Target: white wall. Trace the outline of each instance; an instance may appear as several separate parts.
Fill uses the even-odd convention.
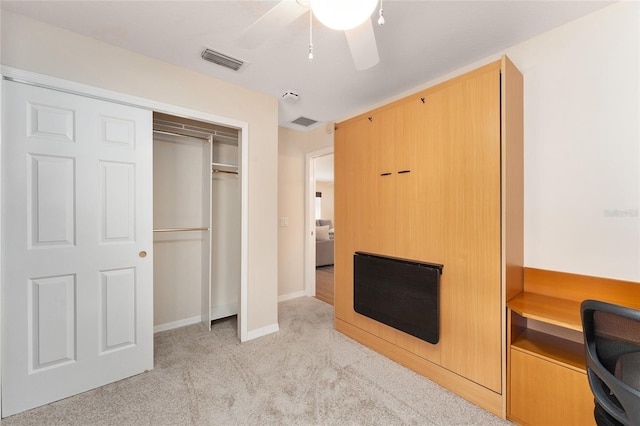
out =
[[[278,186],[278,213],[280,218],[288,218],[288,227],[280,226],[278,236],[278,282],[278,296],[291,295],[300,292],[304,289],[304,244],[303,239],[305,222],[304,221],[304,188],[305,160],[305,146],[306,134],[280,126],[279,131]]]
[[[525,163],[525,265],[532,267],[627,280],[640,281],[640,220],[639,215],[640,187],[640,99],[639,92],[640,70],[640,4],[636,2],[620,2],[509,49],[507,53],[524,75]]]
[[[278,188],[278,216],[288,218],[288,227],[279,227],[278,240],[278,295],[282,298],[294,295],[301,295],[304,290],[304,246],[305,224],[304,208],[305,196],[305,157],[306,153],[333,146],[333,135],[326,132],[324,126],[305,132],[279,127]]]
[[[241,235],[240,210],[241,203],[239,177],[235,175],[224,173],[214,173],[212,179],[212,273],[211,309],[213,318],[217,319],[237,313],[240,284],[240,245]],[[214,143],[213,148],[213,161],[218,163],[238,165],[238,147],[226,144]]]
[[[277,330],[278,261],[277,256],[277,172],[278,152],[277,99],[216,79],[122,49],[3,10],[2,17],[2,30],[1,60],[4,65],[102,88],[197,111],[249,123],[249,168],[248,197],[249,201],[248,224],[248,276],[247,327],[250,336],[265,330]]]

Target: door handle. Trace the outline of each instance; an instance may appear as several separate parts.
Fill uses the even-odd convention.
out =
[[[141,258],[145,258],[147,256],[147,252],[145,251],[140,251],[139,253],[139,257]]]

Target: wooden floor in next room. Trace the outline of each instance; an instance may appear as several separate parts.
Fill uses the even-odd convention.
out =
[[[325,266],[316,268],[316,298],[331,305],[334,305],[334,265]]]

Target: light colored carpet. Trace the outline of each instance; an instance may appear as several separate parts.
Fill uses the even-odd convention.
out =
[[[160,333],[155,336],[155,370],[61,401],[4,419],[3,426],[24,425],[431,425],[506,425],[511,424],[496,417],[413,372],[361,345],[333,329],[333,307],[316,299],[306,297],[279,303],[280,332],[242,344],[237,341],[235,318],[215,322],[211,333],[197,325]]]

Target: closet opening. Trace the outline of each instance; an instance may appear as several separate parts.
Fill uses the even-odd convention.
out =
[[[154,263],[154,331],[158,332],[200,322],[210,329],[212,321],[239,314],[240,305],[241,259],[241,191],[239,160],[239,130],[225,126],[154,112],[153,117],[153,177]]]

